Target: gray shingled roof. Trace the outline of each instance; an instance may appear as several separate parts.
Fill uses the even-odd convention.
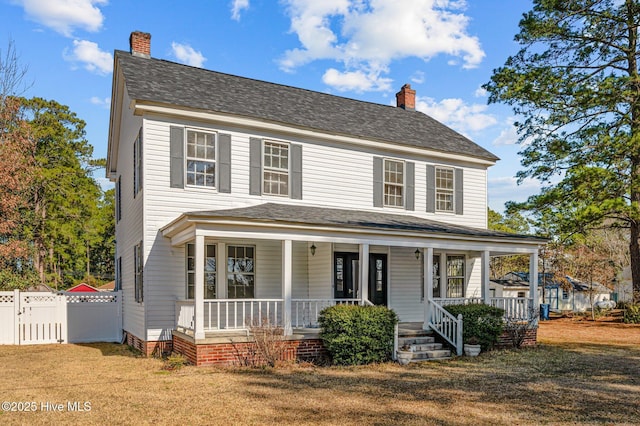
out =
[[[124,76],[128,92],[133,100],[149,101],[209,111],[231,114],[330,133],[425,148],[447,153],[463,154],[492,161],[498,160],[496,156],[465,137],[421,112],[350,99],[313,91],[235,76],[152,58],[137,57],[123,51],[116,51],[115,55]]]
[[[350,210],[271,203],[265,203],[253,206],[233,209],[189,212],[183,215],[195,219],[220,218],[244,219],[255,222],[266,223],[281,222],[320,226],[331,226],[380,230],[392,230],[413,231],[417,233],[442,234],[472,237],[486,237],[498,239],[523,240],[530,242],[546,242],[545,239],[527,235],[513,234],[443,223],[413,216],[378,212]]]

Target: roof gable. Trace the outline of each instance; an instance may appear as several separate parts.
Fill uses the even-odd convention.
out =
[[[490,161],[497,161],[497,157],[462,135],[423,113],[390,106],[361,101],[293,87],[246,78],[188,66],[164,60],[137,57],[123,51],[115,51],[115,60],[124,77],[126,87],[131,98],[137,101],[155,102],[185,108],[222,113],[346,136],[434,150],[440,152],[465,155]]]

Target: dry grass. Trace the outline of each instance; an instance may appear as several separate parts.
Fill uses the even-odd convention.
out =
[[[4,367],[0,376],[0,393],[2,401],[36,401],[39,411],[32,413],[0,412],[0,424],[379,424],[461,424],[582,424],[587,423],[628,424],[640,422],[640,327],[600,322],[594,323],[563,319],[542,323],[539,334],[540,346],[535,349],[486,353],[475,359],[462,358],[448,362],[415,364],[407,368],[391,364],[353,368],[321,368],[308,365],[295,365],[274,369],[233,369],[185,367],[176,371],[165,371],[161,360],[140,358],[125,347],[109,344],[32,346],[18,347],[0,346],[0,362]],[[42,412],[39,404],[49,402],[66,404],[67,401],[91,402],[91,412]]]

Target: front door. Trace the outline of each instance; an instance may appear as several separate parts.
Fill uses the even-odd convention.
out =
[[[339,299],[349,299],[359,297],[358,287],[359,275],[359,257],[358,253],[336,252],[334,255],[334,298]],[[369,300],[376,305],[387,305],[387,254],[370,254],[369,261]]]
[[[359,277],[359,257],[358,253],[337,252],[334,255],[334,298],[339,299],[347,299],[358,298],[357,293]]]
[[[370,254],[369,267],[369,299],[373,304],[387,306],[387,254]]]

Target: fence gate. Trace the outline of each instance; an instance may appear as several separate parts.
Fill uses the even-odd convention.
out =
[[[90,342],[106,341],[111,342],[119,342],[122,338],[122,307],[121,292],[87,293],[61,293],[57,294],[41,292],[21,292],[16,290],[9,292],[0,292],[0,344],[24,345],[31,344]]]
[[[32,344],[67,343],[66,332],[66,303],[65,296],[61,295],[39,292],[41,293],[20,293],[19,301],[18,322],[18,334],[19,344],[23,345]]]

